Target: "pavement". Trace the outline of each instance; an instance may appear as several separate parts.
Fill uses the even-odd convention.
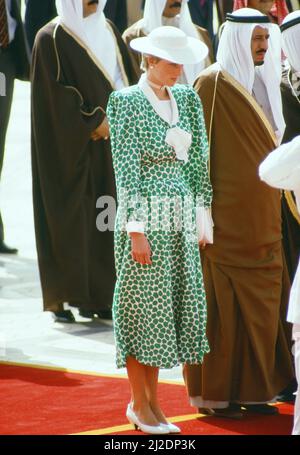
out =
[[[20,249],[17,256],[0,255],[0,362],[9,362],[44,366],[85,372],[125,375],[126,371],[115,368],[115,347],[112,322],[99,319],[91,320],[80,317],[77,310],[72,308],[77,322],[73,324],[63,324],[54,322],[52,313],[43,311],[42,299],[37,262],[33,220],[31,184],[30,129],[30,87],[28,83],[16,81],[10,124],[7,137],[4,166],[1,180],[0,195],[1,210],[6,232],[5,239],[7,244]],[[170,370],[161,370],[160,379],[182,381],[181,366]]]

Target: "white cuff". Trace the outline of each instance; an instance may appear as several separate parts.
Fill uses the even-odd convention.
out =
[[[139,233],[144,233],[145,229],[145,225],[144,222],[134,221],[128,221],[126,225],[126,230],[127,234],[134,233],[132,232]]]
[[[197,207],[196,210],[196,222],[198,238],[198,241],[202,241],[208,244],[213,244],[213,227],[214,225],[213,220],[211,214],[211,208]]]

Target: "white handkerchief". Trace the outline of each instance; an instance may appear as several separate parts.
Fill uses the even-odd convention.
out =
[[[165,140],[167,144],[173,147],[175,151],[177,159],[182,160],[187,164],[188,158],[188,151],[191,145],[192,141],[192,135],[184,130],[178,127],[173,127],[168,130],[166,136]]]

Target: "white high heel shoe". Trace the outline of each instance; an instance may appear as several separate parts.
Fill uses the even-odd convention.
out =
[[[170,433],[181,433],[181,429],[177,426],[169,422],[165,424],[160,422],[160,426],[169,430],[167,431]]]
[[[164,427],[160,424],[156,426],[148,425],[141,423],[138,418],[134,412],[130,403],[129,403],[127,407],[126,416],[130,423],[134,425],[137,430],[138,428],[145,433],[152,434],[169,434],[169,430],[166,425]]]

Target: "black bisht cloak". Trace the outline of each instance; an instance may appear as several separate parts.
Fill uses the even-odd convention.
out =
[[[111,310],[115,278],[113,246],[113,231],[100,232],[96,227],[96,219],[99,213],[95,203],[100,196],[116,196],[111,153],[109,141],[101,140],[94,143],[90,138],[91,132],[97,128],[104,118],[109,96],[113,90],[113,84],[92,54],[71,32],[61,25],[49,23],[38,34],[33,51],[32,70],[32,161],[34,213],[36,238],[40,274],[45,310],[60,311],[62,302],[68,302],[86,311],[92,310],[96,313]],[[110,23],[119,49],[118,58],[123,77],[129,84],[137,82],[127,49],[114,25]]]

